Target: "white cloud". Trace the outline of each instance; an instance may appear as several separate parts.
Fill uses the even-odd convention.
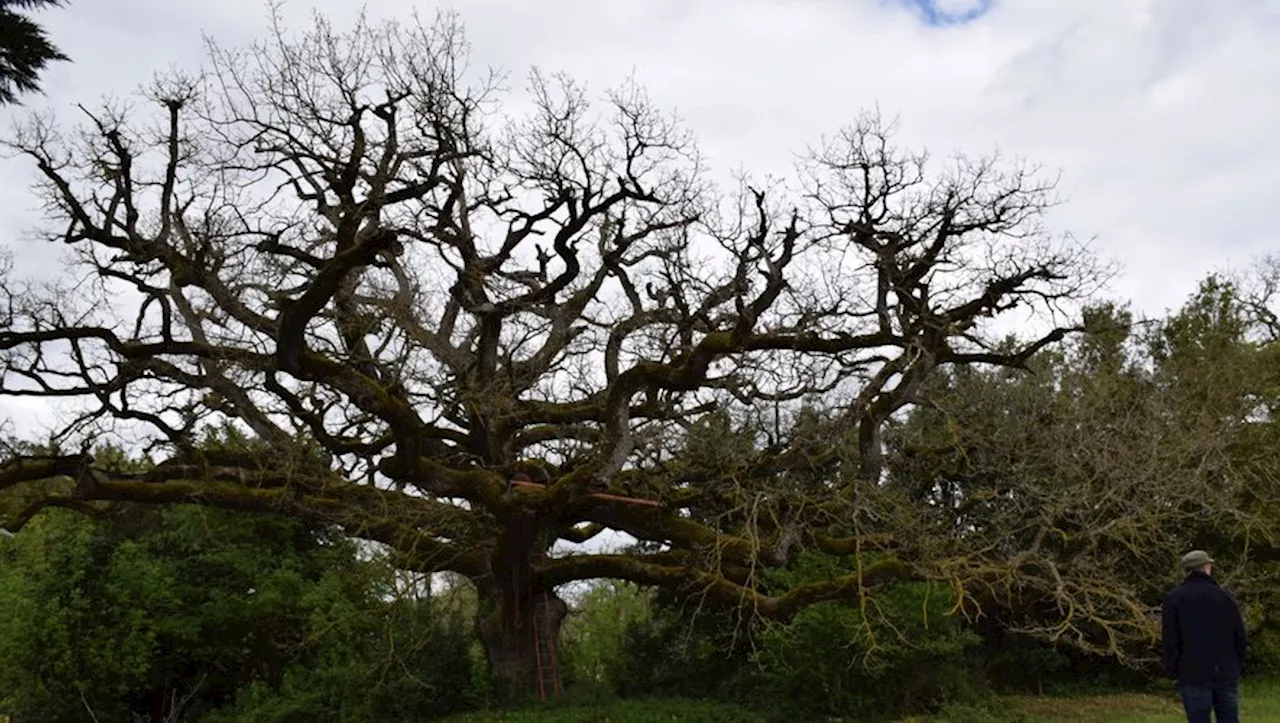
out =
[[[931,0],[928,4],[934,8],[940,13],[947,16],[961,16],[979,11],[988,5],[988,0]]]
[[[793,153],[872,106],[903,119],[902,141],[946,155],[956,149],[979,154],[996,148],[1064,170],[1062,190],[1069,201],[1051,219],[1057,228],[1099,238],[1099,248],[1126,265],[1114,291],[1150,314],[1178,305],[1204,274],[1275,249],[1280,218],[1273,196],[1280,190],[1280,93],[1280,4],[1245,0],[1004,0],[971,24],[929,28],[904,2],[885,0],[613,0],[609,2],[470,0],[458,4],[474,42],[476,62],[513,69],[514,86],[529,65],[570,72],[599,90],[633,72],[659,104],[679,111],[700,137],[713,162],[725,169],[786,172]],[[104,92],[125,93],[170,64],[191,67],[200,61],[203,31],[233,45],[262,35],[267,10],[256,0],[177,4],[169,0],[117,0],[111,3],[78,2],[44,15],[53,37],[76,62],[56,66],[48,76],[49,103],[70,117],[74,102],[91,102]],[[21,162],[0,162],[0,191],[7,200],[0,215],[0,233],[13,237],[33,222],[33,199],[22,190],[32,177]],[[289,0],[286,10],[300,21],[315,7],[347,23],[356,7],[340,0]],[[405,17],[420,3],[384,0],[372,14]],[[53,259],[51,249],[19,245],[28,261]],[[965,0],[939,0],[939,10],[967,9]]]

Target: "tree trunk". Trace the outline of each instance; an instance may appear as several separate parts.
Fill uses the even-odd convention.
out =
[[[551,592],[546,592],[546,608],[525,604],[515,610],[508,610],[502,605],[481,607],[490,609],[481,613],[478,628],[495,685],[495,694],[501,702],[518,702],[535,696],[550,698],[559,695],[559,634],[567,609],[566,603]],[[545,614],[543,626],[535,626],[535,614]],[[540,657],[542,662],[541,672],[538,665]]]
[[[515,702],[535,696],[549,698],[559,695],[559,635],[568,607],[552,590],[535,588],[532,578],[532,562],[544,555],[545,544],[538,533],[536,521],[532,514],[516,515],[507,522],[492,560],[490,575],[475,582],[481,603],[477,627],[495,683],[495,694],[502,702]]]

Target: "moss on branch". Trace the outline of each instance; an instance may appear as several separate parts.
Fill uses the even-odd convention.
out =
[[[621,554],[578,556],[550,560],[538,566],[535,571],[541,585],[556,585],[578,580],[602,578],[627,580],[638,584],[658,586],[681,591],[687,594],[707,594],[727,604],[742,606],[770,619],[787,620],[809,605],[825,601],[854,600],[866,592],[895,582],[925,579],[908,564],[893,557],[868,563],[860,571],[828,580],[805,584],[780,595],[770,596],[721,572],[678,563],[676,555],[664,554],[650,556]]]
[[[49,493],[27,506],[11,523],[15,530],[44,508],[54,506],[90,513],[99,511],[94,502],[120,502],[142,504],[194,504],[255,513],[281,514],[342,527],[348,534],[388,544],[417,569],[446,570],[475,575],[483,568],[483,556],[473,542],[480,536],[474,517],[462,508],[425,498],[338,481],[301,478],[294,484],[256,487],[222,480],[173,478],[157,480],[153,471],[144,475],[115,475],[90,467],[91,457],[79,455],[63,457],[30,457],[13,459],[0,467],[0,490],[22,482],[45,483],[68,477],[79,481],[70,497]],[[171,472],[190,471],[185,466],[171,468]]]

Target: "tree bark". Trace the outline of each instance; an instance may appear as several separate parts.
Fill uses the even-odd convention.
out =
[[[483,604],[477,627],[494,681],[494,692],[499,701],[506,703],[517,702],[544,694],[548,699],[558,694],[559,676],[557,671],[543,669],[542,674],[542,689],[539,685],[538,650],[535,645],[534,606],[523,606],[519,610],[507,611],[501,605],[484,612]],[[545,637],[554,643],[552,649],[541,657],[554,660],[558,669],[559,632],[567,612],[567,604],[553,593],[547,592]]]
[[[559,634],[568,609],[567,605],[553,590],[534,587],[532,575],[532,562],[545,554],[546,542],[539,533],[537,521],[532,512],[514,516],[507,521],[492,559],[489,576],[475,581],[480,601],[477,628],[494,681],[496,697],[503,702],[516,702],[535,696],[553,697],[559,693]],[[544,663],[539,671],[539,657]]]

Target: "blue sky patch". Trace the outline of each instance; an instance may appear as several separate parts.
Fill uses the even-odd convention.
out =
[[[940,27],[963,25],[979,19],[989,13],[995,5],[995,0],[897,0],[904,6],[918,15],[922,22],[929,26]]]

